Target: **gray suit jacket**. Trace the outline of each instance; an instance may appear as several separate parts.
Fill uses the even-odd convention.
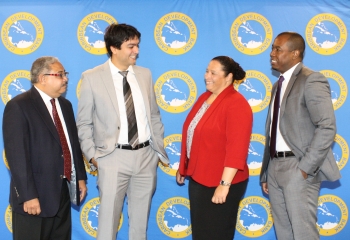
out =
[[[279,125],[280,131],[285,141],[300,162],[298,167],[312,177],[312,182],[318,182],[326,180],[334,181],[340,178],[340,172],[332,153],[331,146],[333,143],[336,132],[336,125],[333,107],[330,94],[330,87],[327,79],[320,73],[311,70],[300,63],[296,68],[293,73],[287,87],[282,100],[280,110]],[[263,161],[260,176],[260,182],[267,182],[267,167],[271,159],[270,152],[270,146],[271,102],[266,123],[265,134],[266,140]],[[277,82],[273,86],[272,93],[273,99],[277,89]]]
[[[82,74],[82,78],[78,108],[77,121],[78,133],[81,146],[83,153],[87,159],[104,157],[114,151],[118,142],[120,130],[120,120],[119,109],[115,89],[108,61],[103,64],[86,71]],[[160,159],[165,165],[169,164],[168,158],[163,146],[164,130],[154,91],[151,73],[149,69],[137,66],[133,66],[137,81],[143,96],[148,121],[151,133],[151,138],[150,140],[152,148],[157,152]]]

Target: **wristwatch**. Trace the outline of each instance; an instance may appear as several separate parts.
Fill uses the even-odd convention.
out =
[[[232,184],[229,182],[227,182],[223,180],[221,180],[220,183],[220,185],[225,186],[229,186]]]

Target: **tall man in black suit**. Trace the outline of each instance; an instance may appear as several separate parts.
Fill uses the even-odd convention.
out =
[[[28,91],[17,96],[7,103],[3,117],[3,135],[6,154],[11,173],[10,204],[12,208],[13,236],[14,240],[63,239],[71,239],[71,210],[70,199],[78,206],[87,193],[85,181],[87,179],[79,143],[74,115],[71,103],[60,95],[66,91],[68,82],[67,73],[57,58],[51,57],[41,57],[34,62],[31,69],[31,80],[33,87]]]

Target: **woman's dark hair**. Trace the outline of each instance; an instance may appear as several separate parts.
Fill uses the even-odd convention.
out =
[[[225,56],[217,56],[212,59],[212,61],[214,60],[219,62],[222,66],[222,70],[223,70],[225,74],[225,78],[229,73],[232,73],[233,75],[233,81],[236,80],[241,80],[245,78],[246,74],[246,73],[238,63],[234,61],[231,57]]]
[[[107,27],[105,31],[104,39],[106,47],[108,54],[111,58],[112,52],[110,48],[112,46],[118,49],[121,49],[121,46],[124,42],[135,38],[135,37],[141,40],[141,33],[134,27],[130,25],[125,24],[121,24],[113,23]]]

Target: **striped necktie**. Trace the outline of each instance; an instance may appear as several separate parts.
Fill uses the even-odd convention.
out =
[[[121,71],[119,72],[123,77],[123,89],[124,99],[127,117],[128,127],[128,141],[130,145],[134,148],[138,143],[138,131],[136,117],[134,104],[133,100],[132,93],[130,86],[127,80],[127,77],[128,71]]]

